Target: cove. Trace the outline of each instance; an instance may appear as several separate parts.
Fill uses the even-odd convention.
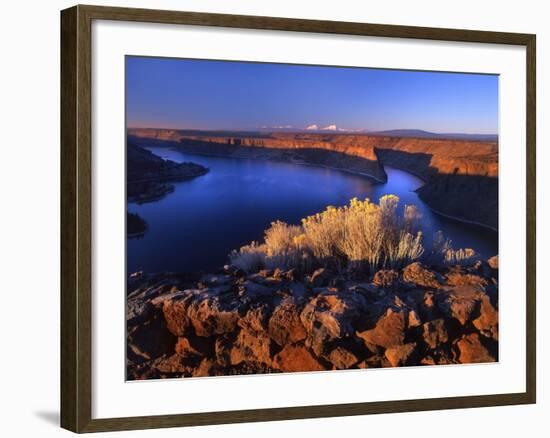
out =
[[[498,233],[480,226],[464,223],[438,215],[422,202],[414,191],[424,184],[420,179],[406,172],[385,166],[389,181],[381,185],[366,177],[347,172],[289,163],[185,154],[167,147],[146,147],[161,158],[179,162],[190,161],[208,167],[211,172],[192,180],[173,183],[175,191],[159,201],[142,204],[128,204],[128,211],[139,214],[148,224],[148,232],[141,238],[127,238],[127,271],[164,272],[204,272],[217,270],[226,263],[229,252],[253,241],[262,239],[264,231],[275,219],[297,225],[301,218],[324,210],[327,205],[341,206],[348,203],[352,197],[369,198],[376,203],[381,196],[391,193],[399,196],[401,207],[406,204],[416,204],[422,213],[421,223],[426,248],[430,245],[433,234],[440,229],[451,240],[454,248],[470,247],[486,258],[498,254]]]

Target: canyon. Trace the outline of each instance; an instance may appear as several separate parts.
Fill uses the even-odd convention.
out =
[[[145,143],[176,148],[186,153],[230,157],[282,161],[308,165],[322,166],[365,175],[379,182],[387,181],[385,165],[406,171],[419,177],[425,182],[417,191],[419,197],[436,212],[468,222],[480,224],[498,230],[498,143],[494,141],[477,141],[452,138],[436,138],[357,134],[236,132],[218,131],[196,131],[148,128],[129,128],[128,137],[132,143],[141,144]]]

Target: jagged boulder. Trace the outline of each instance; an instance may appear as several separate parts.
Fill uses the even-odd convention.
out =
[[[246,330],[241,330],[238,335],[230,351],[230,361],[231,365],[236,365],[242,362],[254,362],[263,363],[269,365],[271,362],[270,352],[271,346],[271,339],[263,332],[250,332]]]
[[[222,366],[227,366],[231,364],[231,350],[235,342],[236,338],[235,333],[215,337],[214,347],[214,355],[216,362]]]
[[[194,369],[195,363],[191,364],[189,363],[188,358],[185,358],[177,354],[173,354],[169,356],[162,356],[156,359],[152,362],[151,367],[164,377],[182,377],[186,375],[190,375]]]
[[[307,335],[305,328],[300,319],[300,312],[293,298],[286,299],[274,309],[268,324],[268,331],[269,335],[279,346],[283,346],[300,341],[305,339]]]
[[[457,342],[457,346],[459,354],[458,360],[462,363],[476,363],[493,362],[496,360],[482,343],[478,334],[476,333],[470,333],[472,334],[465,335]]]
[[[498,312],[491,302],[490,298],[486,295],[481,297],[481,302],[479,312],[479,316],[473,320],[473,324],[480,333],[484,336],[498,341],[498,331],[499,321]]]
[[[336,369],[348,369],[354,366],[358,362],[358,358],[354,353],[347,349],[341,346],[338,346],[330,352],[326,358],[329,362],[333,364]]]
[[[199,358],[208,357],[212,355],[214,350],[211,340],[204,338],[194,337],[190,338],[184,337],[179,337],[175,345],[174,349],[176,353],[183,358]]]
[[[229,269],[213,274],[197,275],[193,278],[172,274],[168,276],[143,274],[133,279],[126,307],[127,331],[127,377],[133,379],[223,375],[294,371],[315,371],[339,369],[484,362],[494,361],[498,356],[498,271],[487,262],[480,261],[472,266],[439,266],[434,270],[415,262],[400,270],[379,270],[372,279],[367,273],[318,271],[305,279],[281,270],[266,270],[253,274],[243,274]]]
[[[455,319],[462,325],[463,325],[470,321],[475,314],[480,305],[482,297],[487,295],[476,287],[467,285],[469,286],[460,286],[447,291],[443,291],[438,294],[438,308],[447,316]]]
[[[389,307],[383,315],[378,320],[374,328],[360,332],[357,332],[357,336],[362,339],[365,343],[375,345],[386,349],[398,346],[403,345],[405,337],[408,320],[408,313],[406,309],[396,309]]]
[[[319,361],[319,360],[312,355],[304,345],[289,344],[278,353],[275,356],[273,360],[273,367],[281,371],[286,372],[313,371],[322,371],[326,369]]]
[[[423,329],[423,337],[424,341],[431,349],[435,349],[440,345],[447,342],[449,338],[444,319],[440,318],[435,320],[424,323],[422,327]]]
[[[163,296],[162,298],[153,303],[158,306],[162,306],[164,316],[168,330],[175,336],[184,336],[191,324],[187,313],[189,306],[195,298],[200,292],[199,290],[187,290],[180,293]]]
[[[268,323],[271,313],[271,308],[268,304],[264,303],[260,303],[250,307],[245,314],[238,319],[237,325],[243,329],[252,332],[263,332],[267,331],[267,327]]]
[[[215,360],[209,358],[205,358],[196,369],[193,370],[192,375],[194,377],[205,377],[212,376],[217,374],[217,370],[219,367]]]
[[[366,307],[366,303],[365,299],[361,294],[346,292],[340,292],[332,290],[325,290],[306,304],[300,316],[300,320],[305,328],[308,335],[308,343],[316,354],[320,356],[326,351],[326,344],[333,340],[346,338],[355,332],[354,324],[362,315],[365,311]]]
[[[398,286],[399,274],[396,270],[380,270],[375,273],[373,280],[373,284],[379,287],[387,289],[394,289]]]
[[[456,267],[449,272],[446,276],[446,284],[450,286],[461,286],[470,285],[475,286],[479,288],[484,288],[488,283],[486,279],[478,275],[470,273],[466,271],[460,267]]]
[[[197,336],[207,337],[231,332],[235,330],[239,317],[239,311],[245,304],[230,293],[221,293],[208,290],[196,297],[189,305],[187,311],[187,317],[189,322]]]
[[[429,288],[437,288],[441,287],[441,276],[435,272],[427,268],[419,262],[414,262],[403,269],[402,275],[405,282],[418,286]]]
[[[416,343],[406,343],[408,344],[398,345],[394,346],[385,350],[385,355],[392,367],[402,366],[410,363],[411,358],[415,352],[416,347]]]

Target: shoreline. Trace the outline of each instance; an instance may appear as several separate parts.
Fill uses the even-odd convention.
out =
[[[460,218],[440,212],[440,211],[433,208],[425,201],[421,199],[422,202],[434,213],[443,217],[454,220],[458,222],[466,223],[466,224],[479,226],[485,228],[490,229],[490,230],[498,233],[498,228],[495,228],[489,225],[478,222]]]
[[[326,165],[316,164],[299,161],[288,161],[262,157],[249,157],[230,155],[218,153],[219,154],[204,152],[187,152],[182,145],[169,141],[165,141],[166,146],[155,146],[163,148],[164,147],[190,155],[204,156],[209,157],[228,158],[244,160],[254,160],[269,161],[277,163],[297,164],[298,165],[328,169],[352,174],[365,177],[370,179],[377,184],[387,183],[388,180],[382,180],[371,174],[365,172]],[[423,202],[432,212],[441,216],[461,223],[479,226],[498,233],[499,229],[483,223],[462,218],[444,213],[430,206],[428,202],[419,197],[419,200]],[[417,192],[429,182],[422,176],[399,167],[392,167],[398,170],[405,172],[421,180],[424,184],[413,191]],[[386,176],[385,166],[380,159],[379,161]],[[160,143],[164,141],[157,141]]]
[[[267,158],[247,157],[229,155],[206,153],[186,153],[189,155],[195,155],[211,157],[226,158],[258,160],[301,165],[305,166],[321,168],[344,172],[372,179],[375,183],[382,184],[387,183],[389,180],[382,180],[368,173],[342,168],[325,165],[316,164],[298,161],[292,161],[276,160]],[[498,229],[483,223],[462,218],[444,213],[430,206],[428,202],[422,199],[418,196],[420,201],[424,203],[432,212],[448,219],[463,223],[482,227],[498,233]],[[401,168],[388,166],[409,174],[419,179],[423,182],[423,185],[414,190],[415,193],[428,182],[425,178],[417,174]],[[177,151],[186,152],[181,150],[179,145],[172,146],[167,146]],[[385,174],[385,165],[382,164]]]
[[[337,167],[325,165],[311,163],[300,161],[291,161],[260,157],[250,157],[231,155],[218,154],[203,152],[204,153],[194,152],[190,153],[180,148],[180,145],[166,146],[176,151],[180,151],[189,155],[194,155],[210,157],[225,158],[244,160],[256,160],[273,162],[277,163],[281,163],[301,165],[311,167],[321,168],[344,172],[353,174],[369,178],[373,180],[377,183],[386,183],[388,180],[382,180],[368,173]],[[161,145],[156,147],[162,147]]]

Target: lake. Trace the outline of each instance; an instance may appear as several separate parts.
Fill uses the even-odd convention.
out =
[[[298,224],[301,218],[322,211],[327,205],[342,206],[354,197],[378,202],[380,196],[390,193],[399,196],[402,204],[416,204],[422,213],[422,228],[425,238],[425,246],[429,247],[432,235],[440,229],[452,242],[454,248],[471,247],[486,258],[498,253],[498,233],[483,227],[459,222],[433,213],[418,197],[414,191],[424,183],[418,178],[401,170],[385,167],[388,177],[387,184],[378,184],[363,176],[329,169],[288,163],[192,155],[164,147],[148,147],[155,155],[178,162],[190,161],[209,167],[210,173],[192,180],[173,183],[175,191],[157,202],[128,205],[128,210],[141,216],[149,224],[145,237],[127,239],[127,268],[129,273],[141,270],[148,272],[174,271],[179,272],[213,271],[226,264],[229,252],[255,240],[262,240],[264,230],[275,220]]]

